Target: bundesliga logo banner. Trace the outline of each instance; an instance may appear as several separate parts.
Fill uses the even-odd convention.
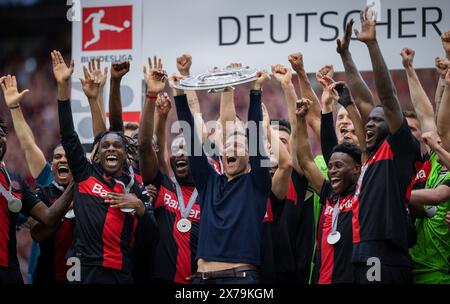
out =
[[[75,61],[75,70],[72,79],[72,108],[75,126],[82,143],[89,143],[93,142],[92,121],[88,102],[82,90],[79,78],[83,76],[83,65],[87,65],[91,58],[99,58],[103,69],[106,65],[110,71],[111,62],[131,61],[130,72],[121,81],[121,92],[124,121],[139,121],[140,113],[142,106],[142,70],[144,54],[142,52],[142,0],[82,0],[74,1],[70,11],[73,25],[72,30],[72,57]],[[105,110],[108,114],[109,76],[104,89],[104,96]]]
[[[343,36],[346,22],[353,18],[355,22],[354,28],[360,29],[359,13],[368,3],[377,17],[377,35],[389,69],[402,69],[400,54],[401,48],[410,47],[416,51],[415,64],[416,68],[434,68],[434,57],[443,55],[439,35],[450,27],[450,0],[347,0],[343,1],[327,0],[316,1],[304,0],[226,0],[192,0],[188,1],[172,0],[159,1],[125,0],[69,0],[72,6],[68,12],[68,18],[73,21],[72,55],[77,63],[73,79],[72,106],[77,130],[83,143],[92,143],[91,119],[89,107],[78,79],[82,74],[82,64],[86,64],[91,57],[99,57],[104,65],[110,66],[111,62],[128,60],[132,61],[130,72],[122,79],[122,101],[125,121],[138,121],[143,99],[143,82],[142,67],[148,56],[158,55],[162,59],[169,74],[176,72],[175,58],[183,54],[191,54],[193,58],[192,74],[210,71],[214,67],[223,68],[231,62],[239,62],[257,69],[270,69],[270,65],[277,63],[288,64],[287,55],[298,51],[304,54],[306,72],[316,72],[325,62],[334,65],[335,71],[343,71],[342,63],[336,51],[336,39]],[[354,60],[360,70],[373,70],[364,44],[353,40],[350,47]],[[104,93],[109,92],[109,80]]]

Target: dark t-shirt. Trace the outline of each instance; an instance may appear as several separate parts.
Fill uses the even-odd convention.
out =
[[[271,193],[270,197],[267,201],[267,206],[266,213],[263,220],[263,226],[261,248],[261,256],[260,277],[261,283],[266,284],[271,284],[276,283],[276,266],[274,242],[274,238],[276,238],[273,233],[274,222],[278,222],[285,207],[285,200],[279,200]]]
[[[193,117],[188,105],[186,95],[176,96],[175,101],[179,121],[187,121],[194,132],[194,136],[186,136],[187,146],[201,150],[199,154],[189,155],[190,170],[199,194],[199,201],[201,209],[201,217],[197,257],[210,261],[237,263],[246,263],[259,266],[261,262],[261,248],[263,219],[267,208],[267,202],[271,189],[271,178],[268,168],[260,166],[262,161],[268,158],[258,149],[262,146],[263,138],[260,123],[262,119],[261,96],[257,94],[251,94],[248,121],[256,123],[256,134],[255,138],[256,155],[249,154],[249,160],[251,167],[251,171],[230,181],[225,175],[219,175],[209,162],[200,143],[200,138],[196,132]]]
[[[370,156],[368,160],[363,166],[356,193],[358,199],[354,205],[353,230],[353,262],[366,262],[368,257],[378,256],[384,264],[399,265],[405,265],[405,256],[409,257],[408,252],[407,219],[406,211],[413,183],[413,179],[416,175],[415,163],[421,160],[419,142],[413,137],[405,118],[400,128],[395,134],[389,134],[386,138]],[[385,244],[380,248],[379,243]]]

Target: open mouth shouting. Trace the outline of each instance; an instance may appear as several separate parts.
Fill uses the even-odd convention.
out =
[[[367,145],[372,145],[375,138],[375,132],[374,132],[371,130],[366,130],[366,141]]]
[[[229,156],[225,159],[227,160],[227,164],[228,166],[232,166],[236,164],[237,162],[237,158],[233,156]]]
[[[184,159],[178,159],[180,160],[176,160],[175,165],[177,170],[182,171],[180,170],[185,170],[187,168],[188,164],[188,162]]]
[[[108,167],[113,168],[117,167],[119,163],[118,156],[114,154],[108,154],[110,155],[106,155],[106,164]]]
[[[59,165],[57,170],[58,178],[62,180],[64,180],[68,178],[70,173],[69,168],[67,165]]]

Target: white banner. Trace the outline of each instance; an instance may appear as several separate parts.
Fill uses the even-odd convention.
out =
[[[224,67],[229,63],[238,61],[257,68],[268,68],[274,63],[289,64],[287,58],[288,54],[299,51],[303,53],[305,60],[305,68],[310,72],[314,72],[325,64],[332,63],[337,71],[343,70],[336,48],[335,40],[343,35],[345,22],[352,18],[356,20],[354,28],[360,29],[359,12],[368,2],[375,3],[375,8],[379,9],[379,23],[377,27],[377,37],[389,69],[401,69],[400,51],[404,47],[410,47],[416,50],[415,67],[420,68],[434,67],[434,58],[443,54],[438,31],[443,32],[450,29],[450,0],[322,0],[318,1],[304,0],[254,0],[250,1],[234,0],[221,1],[203,0],[179,1],[173,0],[163,1],[144,1],[144,38],[143,42],[144,56],[156,54],[162,56],[169,71],[176,71],[175,57],[187,52],[193,56],[193,73],[203,72],[215,66]],[[356,63],[361,70],[372,70],[367,48],[360,41],[352,41],[350,48]]]
[[[103,67],[107,66],[110,70],[111,62],[131,60],[130,72],[122,79],[121,93],[124,119],[136,121],[139,117],[142,103],[142,42],[142,1],[132,0],[86,0],[79,2],[79,6],[73,7],[74,15],[72,34],[72,56],[75,61],[75,70],[72,79],[72,108],[75,127],[82,143],[92,143],[92,120],[88,102],[82,90],[79,78],[84,76],[82,68],[92,58],[100,58]],[[105,111],[108,111],[109,83],[109,77],[104,90]]]
[[[175,58],[185,52],[193,56],[192,73],[206,72],[215,66],[223,67],[232,62],[238,62],[260,69],[269,69],[273,63],[288,64],[287,57],[292,52],[302,52],[305,59],[305,67],[308,72],[314,72],[324,64],[333,64],[336,71],[342,71],[343,67],[336,51],[336,38],[341,37],[346,23],[352,18],[356,20],[354,28],[360,29],[359,12],[367,3],[373,4],[373,8],[378,11],[377,37],[389,69],[402,69],[400,54],[402,47],[410,47],[416,51],[415,68],[434,68],[434,57],[443,55],[439,34],[450,29],[450,0],[323,0],[319,1],[301,0],[226,0],[193,0],[189,1],[169,0],[162,1],[122,0],[74,0],[74,5],[67,13],[74,15],[73,30],[72,55],[76,62],[75,74],[73,78],[72,105],[77,130],[82,141],[86,143],[92,140],[90,113],[88,104],[78,79],[82,74],[82,66],[89,58],[98,56],[109,66],[113,60],[132,60],[131,69],[122,82],[122,100],[124,116],[135,120],[141,108],[143,95],[142,68],[148,56],[156,55],[162,57],[165,68],[170,74],[176,72]],[[355,62],[361,70],[372,70],[371,64],[366,45],[354,39],[349,46]],[[105,95],[110,91],[107,84]]]

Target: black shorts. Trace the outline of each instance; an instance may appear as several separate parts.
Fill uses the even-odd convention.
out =
[[[19,269],[10,268],[6,267],[0,267],[0,285],[3,284],[24,284],[23,279],[21,273]]]
[[[128,272],[115,269],[97,266],[81,266],[81,282],[77,283],[86,284],[132,284],[134,283],[133,279],[132,274]]]
[[[412,269],[408,267],[402,266],[393,266],[381,264],[381,270],[379,280],[375,274],[372,266],[368,266],[364,263],[354,263],[354,269],[355,283],[358,284],[413,284],[412,273]]]

